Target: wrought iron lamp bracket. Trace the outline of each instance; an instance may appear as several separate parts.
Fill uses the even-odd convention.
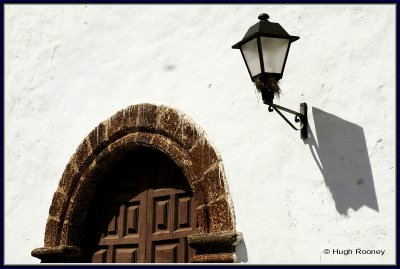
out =
[[[281,106],[271,103],[267,103],[269,112],[273,112],[275,110],[291,127],[295,130],[300,130],[301,138],[305,140],[308,136],[308,131],[307,127],[308,123],[307,110],[307,104],[305,103],[301,103],[300,106],[300,112],[297,112]],[[282,113],[280,110],[293,114],[295,117],[294,121],[296,122],[300,122],[301,124],[300,128],[296,128]]]

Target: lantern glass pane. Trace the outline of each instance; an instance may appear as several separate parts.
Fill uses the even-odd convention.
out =
[[[258,49],[257,38],[254,38],[243,45],[241,46],[241,50],[245,59],[247,66],[252,77],[261,73],[260,59]]]
[[[265,73],[281,73],[285,60],[286,54],[288,49],[289,41],[288,39],[284,39],[265,37],[261,37],[261,44],[263,56],[264,68]]]

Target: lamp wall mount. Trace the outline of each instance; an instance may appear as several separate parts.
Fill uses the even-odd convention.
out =
[[[303,140],[308,138],[308,131],[307,124],[308,126],[307,108],[307,104],[305,103],[301,103],[300,106],[300,112],[297,112],[281,106],[271,103],[267,103],[265,104],[269,106],[268,109],[269,112],[273,112],[275,110],[291,127],[295,130],[300,130],[300,135]],[[300,122],[301,125],[300,128],[295,127],[282,113],[280,110],[282,110],[291,114],[295,115],[295,117],[294,121],[296,122]]]

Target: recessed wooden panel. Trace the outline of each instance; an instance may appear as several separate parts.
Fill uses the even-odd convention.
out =
[[[138,233],[139,227],[139,205],[130,205],[132,206],[128,206],[127,210],[126,223],[127,230],[127,234],[134,234]]]
[[[115,212],[111,217],[109,221],[107,232],[108,235],[114,235],[118,234],[118,226],[119,208],[112,208],[110,209],[114,212]]]
[[[106,263],[107,261],[107,250],[103,249],[99,250],[93,254],[92,258],[92,262],[95,263]]]
[[[159,263],[173,263],[177,262],[178,247],[178,243],[160,244],[158,242],[158,244],[154,246],[154,262]]]
[[[115,251],[115,262],[118,263],[136,263],[138,254],[137,256],[138,251],[137,248],[117,248]]]
[[[155,201],[155,215],[156,221],[155,219],[156,229],[159,230],[166,230],[168,227],[168,222],[169,204],[169,200],[164,200],[160,201]]]
[[[178,229],[181,228],[185,228],[190,227],[191,207],[191,198],[189,197],[179,197],[177,200],[177,211],[178,209],[177,219]]]

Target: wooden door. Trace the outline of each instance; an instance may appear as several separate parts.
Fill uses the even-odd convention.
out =
[[[189,184],[181,171],[172,160],[157,151],[149,150],[132,152],[109,171],[102,180],[104,183],[95,202],[92,218],[91,253],[91,261],[97,263],[181,263],[190,262],[190,257],[194,255],[194,250],[188,246],[186,237],[190,234],[195,232],[197,223],[196,206]]]

